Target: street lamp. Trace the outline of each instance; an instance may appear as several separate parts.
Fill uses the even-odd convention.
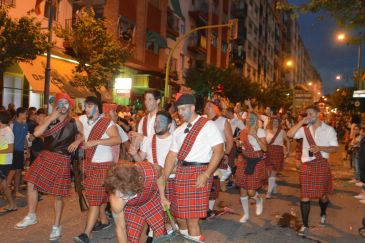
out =
[[[358,51],[357,56],[358,54],[357,61],[357,79],[355,83],[357,85],[355,85],[357,89],[363,89],[361,79],[361,43],[362,45],[361,40],[358,46]],[[337,40],[341,42],[343,42],[347,37],[345,33],[339,33],[337,36]]]
[[[308,85],[311,86],[312,86],[312,82],[308,82]]]
[[[341,78],[340,74],[339,76],[338,74],[336,77],[336,80],[340,80]]]
[[[287,60],[285,64],[287,67],[292,67],[293,65],[293,61],[291,60]]]

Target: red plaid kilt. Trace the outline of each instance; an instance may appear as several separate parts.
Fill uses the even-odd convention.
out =
[[[255,169],[253,174],[249,175],[245,174],[245,170],[247,162],[240,156],[241,159],[237,160],[236,164],[237,168],[235,176],[236,176],[235,180],[235,184],[239,187],[248,190],[256,190],[260,189],[263,185],[265,181],[266,177],[266,169],[265,162],[266,161],[262,160],[256,164]]]
[[[296,143],[295,153],[296,153],[295,155],[295,159],[301,161],[302,153],[302,143],[303,143],[302,139],[297,139],[296,141],[297,145]]]
[[[70,156],[63,155],[58,153],[47,151],[42,151],[37,157],[30,167],[28,172],[25,177],[25,180],[33,184],[36,189],[41,192],[52,195],[59,196],[69,196],[71,187],[71,178],[70,174],[71,170],[70,165],[71,161]]]
[[[168,178],[167,181],[167,189],[165,193],[168,200],[171,202],[173,196],[174,190],[174,182],[175,184],[174,179],[176,178]]]
[[[327,159],[315,159],[315,160],[301,164],[300,170],[300,174],[299,179],[300,177],[301,193],[301,198],[305,198],[318,199],[325,195],[332,193],[333,189],[331,171]]]
[[[220,180],[218,176],[214,176],[212,185],[211,190],[209,196],[209,200],[215,200],[219,197],[220,187]]]
[[[279,145],[268,145],[268,151],[266,160],[268,165],[273,168],[272,169],[272,170],[277,171],[282,171],[284,166],[284,154],[283,147]]]
[[[108,195],[105,190],[104,183],[106,176],[107,172],[111,167],[115,163],[111,162],[96,163],[90,162],[86,162],[84,166],[84,173],[85,177],[84,181],[85,195],[87,199],[89,206],[100,206],[103,204],[108,202]]]
[[[175,180],[173,197],[171,203],[171,210],[173,215],[177,218],[205,218],[208,210],[208,202],[210,190],[212,185],[213,177],[208,180],[208,185],[202,188],[196,188],[196,180],[199,175],[206,171],[207,166],[184,166],[178,165],[176,172],[176,176]]]
[[[229,157],[228,157],[226,162],[225,157],[224,155],[223,157],[219,164],[218,168],[221,169],[227,170],[228,168],[229,161]]]

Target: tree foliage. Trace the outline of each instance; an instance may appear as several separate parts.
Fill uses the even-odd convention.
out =
[[[107,30],[104,20],[95,18],[95,13],[90,9],[86,10],[81,10],[73,27],[71,32],[59,26],[55,29],[58,36],[62,37],[72,50],[71,54],[79,63],[76,67],[74,86],[84,86],[93,92],[100,100],[101,96],[99,89],[103,86],[108,87],[111,80],[118,74],[121,67],[129,57],[130,53],[127,48],[122,46],[120,42],[115,39]],[[82,74],[86,72],[86,76]]]
[[[365,27],[365,1],[361,0],[310,0],[305,3],[299,5],[295,5],[287,3],[283,1],[278,1],[277,6],[278,9],[293,10],[294,14],[297,15],[303,13],[312,12],[317,13],[323,11],[327,13],[336,20],[338,26],[349,29],[357,29]],[[365,33],[362,33],[359,37],[354,37],[352,41],[355,43],[365,39]]]
[[[336,108],[340,111],[345,112],[349,112],[353,110],[354,110],[354,100],[352,97],[354,89],[355,88],[342,88],[335,91],[334,92],[330,97],[329,100],[332,106]]]
[[[30,62],[36,58],[40,54],[44,53],[48,46],[47,37],[47,33],[41,31],[41,24],[34,19],[36,18],[29,16],[24,16],[18,19],[13,19],[9,16],[8,7],[0,6],[0,73],[4,72],[6,68],[17,62]]]
[[[263,90],[258,100],[260,102],[262,106],[267,107],[271,107],[274,111],[278,111],[280,108],[284,108],[285,110],[289,110],[291,105],[293,104],[293,91],[288,88],[282,85],[277,85],[271,84],[268,88]]]

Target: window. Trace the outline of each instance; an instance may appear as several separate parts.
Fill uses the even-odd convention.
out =
[[[22,78],[14,76],[6,75],[4,75],[4,79],[3,98],[2,103],[5,107],[6,106],[11,103],[16,105],[14,106],[16,107],[21,107],[22,105]]]
[[[135,25],[122,16],[120,16],[118,22],[118,35],[120,39],[127,42],[132,40],[132,39],[134,35]]]
[[[152,41],[146,41],[146,49],[153,51],[156,54],[158,54],[159,51],[158,44],[155,40],[150,40]]]
[[[45,1],[44,10],[44,17],[49,18],[50,14],[50,3],[49,1]],[[57,8],[54,6],[52,7],[53,11],[53,20],[55,20],[55,22],[58,18],[58,8]],[[59,7],[59,2],[58,0],[55,1],[58,1],[58,4],[57,4]]]
[[[212,46],[216,47],[217,45],[217,33],[213,32],[215,33],[212,33],[212,35],[211,42]]]

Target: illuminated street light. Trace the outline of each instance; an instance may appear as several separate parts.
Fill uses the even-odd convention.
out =
[[[308,82],[308,85],[311,86],[312,86],[312,82]]]
[[[321,92],[316,93],[319,95],[321,95]]]
[[[291,60],[287,60],[286,62],[286,66],[289,67],[293,66],[293,61]]]
[[[336,77],[336,80],[340,80],[341,78],[340,74],[339,76],[338,74]]]
[[[337,36],[337,40],[342,41],[343,41],[347,38],[346,37],[345,33],[339,33]]]
[[[337,89],[337,91],[340,91],[340,89]]]

